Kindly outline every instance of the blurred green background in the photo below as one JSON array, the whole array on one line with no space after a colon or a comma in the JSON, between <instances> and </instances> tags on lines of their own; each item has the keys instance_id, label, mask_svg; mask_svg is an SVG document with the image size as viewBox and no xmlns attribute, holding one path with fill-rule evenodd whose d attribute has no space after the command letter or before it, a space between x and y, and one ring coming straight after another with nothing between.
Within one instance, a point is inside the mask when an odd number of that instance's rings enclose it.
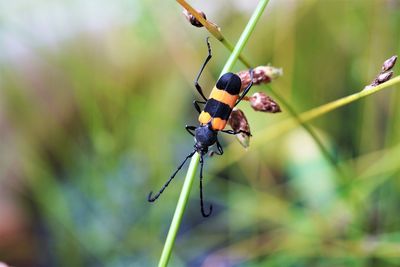
<instances>
[{"instance_id":1,"label":"blurred green background","mask_svg":"<svg viewBox=\"0 0 400 267\"><path fill-rule=\"evenodd\" d=\"M95 0L77 1L56 0L50 1L0 1L0 260L14 266L152 266L157 264L181 188L185 169L177 177L157 202L150 204L146 199L149 191L158 189L192 148L194 139L184 131L185 124L196 124L197 116L190 102L198 96L193 85L194 78L207 53L205 39L210 33L187 24L176 1ZM311 124L347 175L340 177L322 155L309 135L300 127L272 140L266 139L248 149L240 160L230 160L241 147L233 137L223 137L225 155L205 160L205 199L214 206L213 215L205 220L200 213L198 184L196 180L169 266L400 266L400 107L400 87L396 86L325 115ZM256 66L270 64L283 68L284 76L271 84L299 113L358 91L373 80L384 60L400 52L400 0L271 1L243 53ZM210 20L218 24L227 38L235 43L258 1L241 0L192 0L191 4L205 12ZM213 57L200 82L208 94L230 53L212 37ZM279 114L256 113L245 103L240 106L246 113L254 137L262 129L274 130L274 125L291 116L284 110ZM264 87L253 87L253 91L269 91ZM245 69L239 62L234 71Z\"/></svg>"}]
</instances>

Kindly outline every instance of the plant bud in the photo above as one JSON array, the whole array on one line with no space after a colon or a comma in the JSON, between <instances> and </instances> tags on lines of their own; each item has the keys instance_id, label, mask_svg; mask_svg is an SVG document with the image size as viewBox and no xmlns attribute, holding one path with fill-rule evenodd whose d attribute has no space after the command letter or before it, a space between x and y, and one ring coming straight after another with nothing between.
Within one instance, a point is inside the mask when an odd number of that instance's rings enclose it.
<instances>
[{"instance_id":1,"label":"plant bud","mask_svg":"<svg viewBox=\"0 0 400 267\"><path fill-rule=\"evenodd\" d=\"M390 72L386 72L379 75L376 80L377 85L378 85L387 81L390 80L393 74L393 71L388 71Z\"/></svg>"},{"instance_id":2,"label":"plant bud","mask_svg":"<svg viewBox=\"0 0 400 267\"><path fill-rule=\"evenodd\" d=\"M283 72L281 68L277 68L272 66L259 66L253 69L253 84L255 85L263 83L268 83L277 78L283 75ZM241 91L242 91L250 84L251 80L251 76L249 70L244 70L237 73L237 75L241 78L242 84Z\"/></svg>"},{"instance_id":3,"label":"plant bud","mask_svg":"<svg viewBox=\"0 0 400 267\"><path fill-rule=\"evenodd\" d=\"M279 106L273 99L262 92L257 92L251 96L246 98L250 103L252 107L255 111L259 111L273 113L281 112L281 110Z\"/></svg>"},{"instance_id":4,"label":"plant bud","mask_svg":"<svg viewBox=\"0 0 400 267\"><path fill-rule=\"evenodd\" d=\"M244 114L243 111L237 108L234 108L231 113L228 123L235 132L239 132L235 135L241 145L246 148L249 147L250 138L251 134L249 125L247 119Z\"/></svg>"},{"instance_id":5,"label":"plant bud","mask_svg":"<svg viewBox=\"0 0 400 267\"><path fill-rule=\"evenodd\" d=\"M382 66L382 70L376 77L371 84L370 84L363 89L368 89L372 88L389 80L390 80L393 75L393 71L391 71L395 64L397 59L397 55L395 55L385 61Z\"/></svg>"},{"instance_id":6,"label":"plant bud","mask_svg":"<svg viewBox=\"0 0 400 267\"><path fill-rule=\"evenodd\" d=\"M382 68L382 72L385 72L392 69L394 66L396 62L397 58L397 56L395 55L385 61L383 64Z\"/></svg>"},{"instance_id":7,"label":"plant bud","mask_svg":"<svg viewBox=\"0 0 400 267\"><path fill-rule=\"evenodd\" d=\"M184 9L182 13L183 13L186 18L193 26L198 27L203 27L203 25L197 20L195 16L193 16L190 12L185 9ZM197 10L202 16L205 20L206 18L206 17L205 13L199 10Z\"/></svg>"}]
</instances>

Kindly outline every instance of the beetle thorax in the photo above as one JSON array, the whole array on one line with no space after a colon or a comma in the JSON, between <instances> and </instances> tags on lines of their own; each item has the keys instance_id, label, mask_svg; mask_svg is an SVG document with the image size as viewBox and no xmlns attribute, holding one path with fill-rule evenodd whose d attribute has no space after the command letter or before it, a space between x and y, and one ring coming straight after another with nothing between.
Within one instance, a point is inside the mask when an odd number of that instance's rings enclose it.
<instances>
[{"instance_id":1,"label":"beetle thorax","mask_svg":"<svg viewBox=\"0 0 400 267\"><path fill-rule=\"evenodd\" d=\"M195 129L195 139L196 143L195 144L195 148L199 153L204 154L208 152L208 147L214 144L217 140L217 131L212 130L209 126L210 125L202 125L204 126L200 126Z\"/></svg>"}]
</instances>

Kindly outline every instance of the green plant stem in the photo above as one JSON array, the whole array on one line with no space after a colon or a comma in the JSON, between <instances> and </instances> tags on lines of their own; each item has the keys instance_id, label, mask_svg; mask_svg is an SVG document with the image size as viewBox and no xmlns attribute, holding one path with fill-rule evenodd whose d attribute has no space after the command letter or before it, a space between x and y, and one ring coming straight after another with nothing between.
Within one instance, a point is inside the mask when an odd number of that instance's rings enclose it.
<instances>
[{"instance_id":1,"label":"green plant stem","mask_svg":"<svg viewBox=\"0 0 400 267\"><path fill-rule=\"evenodd\" d=\"M223 45L231 52L233 51L234 47L232 45L227 39L223 38L224 39L220 40ZM240 53L238 57L238 58L246 67L251 68L250 66L252 65L247 60L247 59L243 57L244 56Z\"/></svg>"},{"instance_id":2,"label":"green plant stem","mask_svg":"<svg viewBox=\"0 0 400 267\"><path fill-rule=\"evenodd\" d=\"M365 97L378 92L393 85L400 83L400 76L396 76L390 80L373 88L365 89L353 94L317 107L302 113L298 117L298 119L290 118L275 124L255 133L252 142L252 147L260 146L274 138L281 137L281 136L299 125L299 120L304 123L327 114L329 112ZM231 145L225 149L227 155L223 163L216 168L222 168L239 160L246 153L242 150L236 149Z\"/></svg>"},{"instance_id":3,"label":"green plant stem","mask_svg":"<svg viewBox=\"0 0 400 267\"><path fill-rule=\"evenodd\" d=\"M181 193L179 198L171 224L158 266L161 267L166 267L168 264L176 238L187 203L192 185L194 180L196 171L199 163L200 155L196 152L191 160ZM250 19L242 33L223 69L221 72L220 76L225 73L231 71L235 63L236 63L241 52L245 46L253 31L269 0L260 0Z\"/></svg>"},{"instance_id":4,"label":"green plant stem","mask_svg":"<svg viewBox=\"0 0 400 267\"><path fill-rule=\"evenodd\" d=\"M241 35L225 65L222 71L220 76L225 73L231 71L233 67L240 55L240 54L248 40L256 25L265 8L269 1L270 0L261 0L257 6L250 19Z\"/></svg>"},{"instance_id":5,"label":"green plant stem","mask_svg":"<svg viewBox=\"0 0 400 267\"><path fill-rule=\"evenodd\" d=\"M194 179L199 162L200 156L197 152L192 158L186 176L180 196L178 201L168 234L165 243L158 266L161 267L167 266L175 241L182 219L185 208L187 203Z\"/></svg>"},{"instance_id":6,"label":"green plant stem","mask_svg":"<svg viewBox=\"0 0 400 267\"><path fill-rule=\"evenodd\" d=\"M285 99L278 93L270 87L268 88L274 96L280 103L284 109L288 111L298 122L309 134L313 139L319 148L322 154L331 165L333 169L335 169L339 177L343 179L346 177L344 172L337 163L335 159L329 152L312 128L308 125L300 120L297 113ZM233 47L229 41L225 38L220 29L216 24L210 22L206 19L204 19L200 13L184 0L177 0L178 3L182 5L182 7L189 11L210 33L226 47L229 51L233 52ZM252 65L249 62L243 55L239 54L239 59L247 68L251 68Z\"/></svg>"},{"instance_id":7,"label":"green plant stem","mask_svg":"<svg viewBox=\"0 0 400 267\"><path fill-rule=\"evenodd\" d=\"M299 115L299 119L304 122L314 119L331 111L360 99L380 91L383 89L400 82L400 76L397 76L384 83L374 87L362 90L358 92L348 96L331 102L310 110Z\"/></svg>"}]
</instances>

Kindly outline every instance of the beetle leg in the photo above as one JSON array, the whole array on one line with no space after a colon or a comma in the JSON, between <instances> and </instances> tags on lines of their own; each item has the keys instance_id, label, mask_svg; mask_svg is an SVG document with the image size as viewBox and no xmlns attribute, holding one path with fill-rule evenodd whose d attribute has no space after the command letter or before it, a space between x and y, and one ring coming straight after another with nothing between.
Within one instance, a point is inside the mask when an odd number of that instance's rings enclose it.
<instances>
[{"instance_id":1,"label":"beetle leg","mask_svg":"<svg viewBox=\"0 0 400 267\"><path fill-rule=\"evenodd\" d=\"M197 90L204 100L207 101L207 99L204 95L203 91L199 83L198 82L201 75L205 67L211 58L212 56L211 51L211 47L209 41L209 37L206 38L206 39L208 50L208 54L204 62L201 67L199 72L194 82L194 84Z\"/></svg>"}]
</instances>

